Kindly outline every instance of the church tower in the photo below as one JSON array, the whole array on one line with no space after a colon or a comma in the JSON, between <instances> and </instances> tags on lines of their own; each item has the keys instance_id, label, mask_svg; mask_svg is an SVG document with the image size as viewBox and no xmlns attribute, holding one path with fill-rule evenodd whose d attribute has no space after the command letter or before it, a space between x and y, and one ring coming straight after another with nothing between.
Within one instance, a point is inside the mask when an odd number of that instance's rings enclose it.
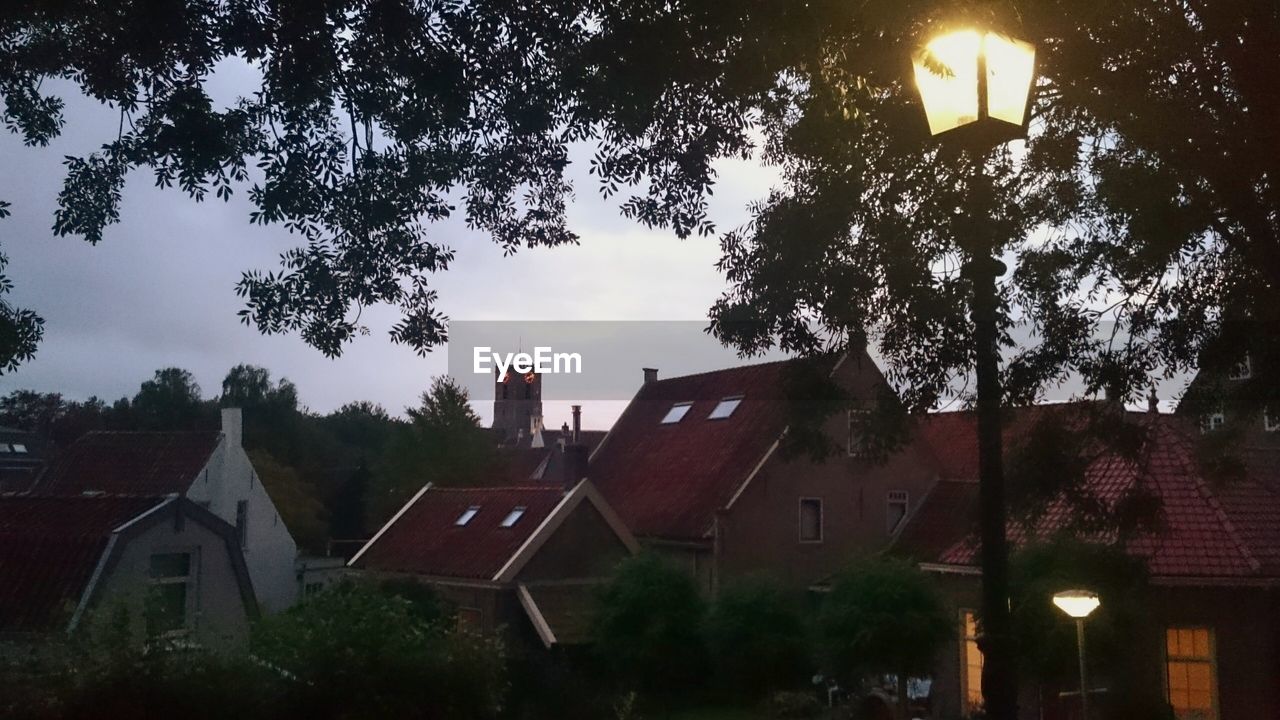
<instances>
[{"instance_id":1,"label":"church tower","mask_svg":"<svg viewBox=\"0 0 1280 720\"><path fill-rule=\"evenodd\" d=\"M536 372L520 373L510 368L504 377L495 368L495 379L493 428L500 431L506 441L511 442L532 436L535 423L541 428L542 417L542 376Z\"/></svg>"}]
</instances>

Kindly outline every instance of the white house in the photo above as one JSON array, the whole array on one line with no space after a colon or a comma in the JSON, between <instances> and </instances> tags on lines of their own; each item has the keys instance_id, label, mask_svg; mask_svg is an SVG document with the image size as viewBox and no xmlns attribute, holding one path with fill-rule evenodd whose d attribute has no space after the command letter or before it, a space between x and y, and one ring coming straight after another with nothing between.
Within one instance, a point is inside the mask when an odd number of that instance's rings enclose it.
<instances>
[{"instance_id":1,"label":"white house","mask_svg":"<svg viewBox=\"0 0 1280 720\"><path fill-rule=\"evenodd\" d=\"M234 526L258 603L268 613L283 610L295 602L298 594L296 571L297 547L242 447L242 417L240 408L224 408L221 417L221 432L90 432L68 447L35 485L32 492L44 495L81 495L184 496Z\"/></svg>"}]
</instances>

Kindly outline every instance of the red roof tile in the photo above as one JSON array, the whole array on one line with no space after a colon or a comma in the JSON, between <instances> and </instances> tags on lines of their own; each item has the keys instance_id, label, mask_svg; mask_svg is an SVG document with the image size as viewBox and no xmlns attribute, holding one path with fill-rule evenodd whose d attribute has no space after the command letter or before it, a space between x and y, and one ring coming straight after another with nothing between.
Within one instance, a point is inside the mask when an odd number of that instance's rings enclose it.
<instances>
[{"instance_id":1,"label":"red roof tile","mask_svg":"<svg viewBox=\"0 0 1280 720\"><path fill-rule=\"evenodd\" d=\"M155 496L185 493L207 463L222 436L217 432L92 432L83 436L67 448L37 484L36 489L39 493L71 495L87 492Z\"/></svg>"},{"instance_id":2,"label":"red roof tile","mask_svg":"<svg viewBox=\"0 0 1280 720\"><path fill-rule=\"evenodd\" d=\"M0 632L42 631L64 627L85 589L113 530L158 504L156 498L103 496L91 497L50 497L19 495L0 495Z\"/></svg>"},{"instance_id":3,"label":"red roof tile","mask_svg":"<svg viewBox=\"0 0 1280 720\"><path fill-rule=\"evenodd\" d=\"M1195 432L1179 417L1130 412L1129 419L1146 425L1149 435L1141 458L1131 459L1115 453L1103 453L1087 469L1082 489L1111 509L1136 488L1153 494L1160 503L1160 529L1142 530L1124 541L1127 552L1145 560L1153 577L1214 578L1280 577L1280 498L1267 472L1275 466L1259 464L1244 478L1217 485L1207 482L1195 459ZM1074 521L1074 506L1061 496L1049 502L1033 523L1010 520L1008 533L1014 546L1063 532L1081 535ZM953 543L930 559L947 564L976 564L979 544L972 533L956 532ZM948 457L948 449L959 445L943 445L934 449L950 473L976 468L975 458ZM957 433L966 421L972 427L972 415L956 413L951 417L931 419L930 425ZM906 528L903 536L925 533L937 547L941 536L958 529L947 527L933 534L922 528ZM1092 534L1089 539L1107 542L1119 539L1114 533ZM1014 430L1031 426L1025 419L1012 422ZM912 523L934 517L921 510ZM938 432L930 438L946 438L949 434Z\"/></svg>"},{"instance_id":4,"label":"red roof tile","mask_svg":"<svg viewBox=\"0 0 1280 720\"><path fill-rule=\"evenodd\" d=\"M975 530L978 510L978 486L975 482L943 479L938 481L925 497L895 540L892 549L895 554L927 562L935 560L961 538L965 537Z\"/></svg>"},{"instance_id":5,"label":"red roof tile","mask_svg":"<svg viewBox=\"0 0 1280 720\"><path fill-rule=\"evenodd\" d=\"M588 476L635 535L699 541L709 532L716 511L725 506L783 431L787 416L782 382L788 366L801 360L789 360L741 367L651 382L643 385L591 459ZM727 420L709 420L708 415L723 398L741 396L741 403ZM681 421L669 424L660 423L675 403L694 403Z\"/></svg>"},{"instance_id":6,"label":"red roof tile","mask_svg":"<svg viewBox=\"0 0 1280 720\"><path fill-rule=\"evenodd\" d=\"M521 486L490 488L428 488L367 546L354 563L355 567L386 572L402 572L444 577L492 579L564 497L558 484L543 486ZM502 520L516 507L526 507L523 516L510 528L501 527ZM465 526L457 526L457 520L471 507L480 509Z\"/></svg>"}]
</instances>

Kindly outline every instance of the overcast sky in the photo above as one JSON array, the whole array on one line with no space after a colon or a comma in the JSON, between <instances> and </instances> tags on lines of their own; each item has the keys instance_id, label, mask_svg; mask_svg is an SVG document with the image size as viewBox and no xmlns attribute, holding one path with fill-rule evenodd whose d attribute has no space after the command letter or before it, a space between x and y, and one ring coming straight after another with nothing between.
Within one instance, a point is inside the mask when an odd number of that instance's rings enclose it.
<instances>
[{"instance_id":1,"label":"overcast sky","mask_svg":"<svg viewBox=\"0 0 1280 720\"><path fill-rule=\"evenodd\" d=\"M192 372L208 397L216 394L227 369L240 362L261 365L297 384L304 404L323 413L355 400L372 400L399 414L446 366L443 350L421 357L389 340L387 332L398 316L393 308L376 308L362 316L371 333L349 345L341 358L329 360L294 335L263 336L236 318L241 305L233 290L243 269L277 269L277 254L299 243L283 227L250 225L245 187L229 201L194 202L178 189L158 190L146 169L130 174L123 198L120 222L107 228L103 242L94 247L77 237L57 237L50 231L57 195L64 177L63 156L87 154L116 135L118 113L80 96L63 84L67 123L61 137L45 148L26 148L15 134L0 134L0 198L12 202L12 216L0 222L0 250L9 255L14 304L37 311L46 320L45 337L34 360L0 379L0 394L21 388L62 393L71 399L131 397L156 368L176 365ZM714 266L720 252L715 236L678 240L669 232L651 231L619 216L615 201L602 201L585 169L586 151L570 169L578 194L569 211L570 227L582 237L581 246L523 251L507 259L488 238L452 221L432 226L436 236L458 252L452 269L436 278L441 310L456 320L700 320L726 285ZM710 208L720 230L744 222L747 203L767 193L777 173L753 163L725 162ZM211 94L224 103L251 86L252 77L234 66L215 77ZM586 405L584 425L607 428L626 403L600 400ZM568 413L564 403L548 402L547 424L556 427ZM491 408L483 401L476 405L487 423ZM638 387L642 374L638 363L632 371Z\"/></svg>"}]
</instances>

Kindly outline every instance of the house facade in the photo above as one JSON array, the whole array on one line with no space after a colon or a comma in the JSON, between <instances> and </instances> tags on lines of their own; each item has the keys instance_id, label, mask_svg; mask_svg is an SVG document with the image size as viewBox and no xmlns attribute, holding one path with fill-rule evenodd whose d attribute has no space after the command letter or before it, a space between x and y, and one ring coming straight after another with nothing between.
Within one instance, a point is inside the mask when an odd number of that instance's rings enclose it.
<instances>
[{"instance_id":1,"label":"house facade","mask_svg":"<svg viewBox=\"0 0 1280 720\"><path fill-rule=\"evenodd\" d=\"M298 596L297 547L242 446L242 416L239 408L224 408L221 432L90 432L67 447L35 483L33 493L64 496L133 495L153 498L179 494L233 526L259 602L266 612L276 612L291 606Z\"/></svg>"},{"instance_id":2,"label":"house facade","mask_svg":"<svg viewBox=\"0 0 1280 720\"><path fill-rule=\"evenodd\" d=\"M1179 417L1149 413L1123 413L1126 422L1145 431L1142 452L1126 456L1104 451L1090 460L1080 486L1109 512L1122 513L1122 504L1137 489L1159 501L1155 522L1126 534L1086 529L1073 519L1073 505L1064 494L1052 495L1034 516L1011 519L1007 532L1014 547L1065 536L1112 545L1145 565L1150 576L1141 602L1144 618L1123 630L1135 664L1125 671L1125 695L1145 694L1180 719L1237 719L1280 716L1280 475L1267 453L1243 456L1243 472L1231 478L1217 477L1202 466L1197 455L1198 428ZM934 718L964 717L981 708L981 655L977 645L981 577L975 528L977 501L976 462L972 414L950 413L924 421L921 434L934 443L944 476L910 519L893 550L918 561L944 587L956 622L953 640L938 661L932 692ZM1078 718L1079 696L1058 696L1065 689L1040 686L1027 682L1021 695L1022 716L1029 718ZM1006 446L1017 446L1019 433L1031 432L1027 416L1046 413L1044 407L1016 412L1006 425ZM1090 686L1103 688L1120 680L1099 676Z\"/></svg>"},{"instance_id":3,"label":"house facade","mask_svg":"<svg viewBox=\"0 0 1280 720\"><path fill-rule=\"evenodd\" d=\"M258 611L251 580L233 527L192 501L181 497L156 498L104 495L72 497L7 494L0 497L0 639L16 642L91 630L95 623L113 621L117 610L124 610L134 637L184 639L214 648L241 642Z\"/></svg>"},{"instance_id":4,"label":"house facade","mask_svg":"<svg viewBox=\"0 0 1280 720\"><path fill-rule=\"evenodd\" d=\"M590 477L642 545L663 553L690 571L707 594L725 583L750 574L766 573L801 589L839 570L854 557L887 547L937 478L926 449L914 440L885 460L870 457L860 445L863 415L842 410L828 416L820 428L836 447L821 461L803 453L788 458L782 448L790 414L786 393L791 373L816 371L847 395L851 406L870 408L888 387L880 371L864 351L840 357L767 363L662 380L654 370L646 370L645 382L590 459Z\"/></svg>"}]
</instances>

